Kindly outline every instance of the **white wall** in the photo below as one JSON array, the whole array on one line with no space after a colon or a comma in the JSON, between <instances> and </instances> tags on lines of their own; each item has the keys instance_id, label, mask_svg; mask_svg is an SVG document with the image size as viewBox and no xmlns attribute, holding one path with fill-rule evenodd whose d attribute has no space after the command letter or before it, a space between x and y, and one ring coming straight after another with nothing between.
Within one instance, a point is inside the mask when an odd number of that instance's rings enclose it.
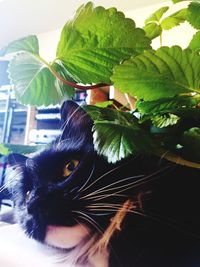
<instances>
[{"instance_id":1,"label":"white wall","mask_svg":"<svg viewBox=\"0 0 200 267\"><path fill-rule=\"evenodd\" d=\"M163 36L163 45L170 46L175 45L179 45L183 48L187 47L195 31L187 22L173 29L168 31L164 31ZM129 11L125 13L126 17L129 17L133 19L138 27L143 27L145 19L147 18L154 12L158 9L163 6L170 6L170 10L166 13L165 17L173 13L179 9L184 7L188 4L185 2L174 5L170 1L158 4L157 4L142 8ZM57 30L38 35L39 40L40 44L40 52L41 56L48 61L55 59L56 49L57 45L60 37L61 29ZM152 47L156 48L160 46L160 41L158 37L157 39L153 40Z\"/></svg>"},{"instance_id":2,"label":"white wall","mask_svg":"<svg viewBox=\"0 0 200 267\"><path fill-rule=\"evenodd\" d=\"M178 45L182 47L182 48L186 48L188 45L195 31L190 25L190 24L186 22L168 31L163 31L162 45L170 46L174 45ZM161 7L165 6L169 6L170 7L163 17L164 18L180 9L186 7L188 3L187 2L183 2L175 5L170 1L168 2L153 5L135 10L133 10L126 12L126 16L132 18L136 23L137 27L143 27L145 19L149 17L151 14ZM153 40L152 45L155 49L159 47L160 46L160 42L159 38L155 38L157 39Z\"/></svg>"},{"instance_id":3,"label":"white wall","mask_svg":"<svg viewBox=\"0 0 200 267\"><path fill-rule=\"evenodd\" d=\"M56 51L57 45L59 41L61 32L61 29L58 29L58 30L47 32L42 34L38 34L37 36L39 40L40 54L46 61L51 62L54 58L55 60L56 55Z\"/></svg>"}]
</instances>

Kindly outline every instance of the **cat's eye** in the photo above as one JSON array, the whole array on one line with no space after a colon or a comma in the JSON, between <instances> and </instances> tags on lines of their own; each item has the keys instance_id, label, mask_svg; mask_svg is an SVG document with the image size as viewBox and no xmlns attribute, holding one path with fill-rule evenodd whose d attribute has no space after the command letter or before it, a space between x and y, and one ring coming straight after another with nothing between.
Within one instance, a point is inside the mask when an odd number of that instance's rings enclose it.
<instances>
[{"instance_id":1,"label":"cat's eye","mask_svg":"<svg viewBox=\"0 0 200 267\"><path fill-rule=\"evenodd\" d=\"M74 170L77 166L78 166L79 162L78 160L71 160L71 161L67 163L64 169L63 174L64 177L68 177Z\"/></svg>"}]
</instances>

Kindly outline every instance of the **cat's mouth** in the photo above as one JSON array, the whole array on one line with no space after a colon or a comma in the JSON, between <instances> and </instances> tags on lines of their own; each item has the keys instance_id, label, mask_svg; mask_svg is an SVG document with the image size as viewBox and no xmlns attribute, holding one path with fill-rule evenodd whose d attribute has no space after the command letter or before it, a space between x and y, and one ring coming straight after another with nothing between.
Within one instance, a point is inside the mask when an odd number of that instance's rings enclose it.
<instances>
[{"instance_id":1,"label":"cat's mouth","mask_svg":"<svg viewBox=\"0 0 200 267\"><path fill-rule=\"evenodd\" d=\"M51 246L64 249L70 249L77 246L79 244L90 234L90 231L88 227L82 224L76 224L78 225L70 226L57 226L51 225L47 226L46 230L45 243Z\"/></svg>"}]
</instances>

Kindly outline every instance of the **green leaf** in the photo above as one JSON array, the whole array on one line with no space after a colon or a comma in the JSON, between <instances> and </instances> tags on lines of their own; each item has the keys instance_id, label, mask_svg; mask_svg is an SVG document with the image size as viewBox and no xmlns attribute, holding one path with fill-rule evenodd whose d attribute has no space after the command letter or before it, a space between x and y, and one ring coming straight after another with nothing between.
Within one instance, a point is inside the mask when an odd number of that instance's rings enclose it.
<instances>
[{"instance_id":1,"label":"green leaf","mask_svg":"<svg viewBox=\"0 0 200 267\"><path fill-rule=\"evenodd\" d=\"M106 107L112 106L113 102L114 101L106 101L102 102L97 102L95 105L95 106L103 108L108 108Z\"/></svg>"},{"instance_id":2,"label":"green leaf","mask_svg":"<svg viewBox=\"0 0 200 267\"><path fill-rule=\"evenodd\" d=\"M137 120L133 115L128 112L125 112L118 110L108 108L104 108L90 105L88 105L83 107L83 109L89 114L93 121L111 121L115 122L116 121L123 125L128 125L130 126L137 122Z\"/></svg>"},{"instance_id":3,"label":"green leaf","mask_svg":"<svg viewBox=\"0 0 200 267\"><path fill-rule=\"evenodd\" d=\"M119 89L124 93L128 93L132 96L149 101L172 97L183 93L200 92L200 78L199 74L200 70L200 55L188 49L182 50L179 46L174 46L170 48L166 47L160 47L157 51L149 50L140 55L126 61L122 64L115 67L113 76L111 77L115 87Z\"/></svg>"},{"instance_id":4,"label":"green leaf","mask_svg":"<svg viewBox=\"0 0 200 267\"><path fill-rule=\"evenodd\" d=\"M177 123L180 119L181 118L176 115L169 113L170 114L158 115L151 118L153 125L159 128L162 128L170 126L177 124Z\"/></svg>"},{"instance_id":5,"label":"green leaf","mask_svg":"<svg viewBox=\"0 0 200 267\"><path fill-rule=\"evenodd\" d=\"M185 8L186 9L182 9L176 12L164 19L163 20L161 23L161 27L165 30L168 30L176 26L177 26L186 21L187 17L187 9Z\"/></svg>"},{"instance_id":6,"label":"green leaf","mask_svg":"<svg viewBox=\"0 0 200 267\"><path fill-rule=\"evenodd\" d=\"M185 1L189 1L187 0L172 0L173 3L177 3Z\"/></svg>"},{"instance_id":7,"label":"green leaf","mask_svg":"<svg viewBox=\"0 0 200 267\"><path fill-rule=\"evenodd\" d=\"M27 52L22 52L24 53L17 54L10 62L8 70L11 82L14 86L16 97L21 103L25 104L38 105L36 106L45 105L56 104L60 102L65 98L70 98L73 93L73 89L66 88L60 81L58 82L51 72L50 67L58 72L62 72L63 76L65 76L64 70L61 70L61 66L54 62L52 66L47 66L42 60L39 56L36 56Z\"/></svg>"},{"instance_id":8,"label":"green leaf","mask_svg":"<svg viewBox=\"0 0 200 267\"><path fill-rule=\"evenodd\" d=\"M197 29L200 29L200 3L196 2L191 2L188 8L188 20L193 27Z\"/></svg>"},{"instance_id":9,"label":"green leaf","mask_svg":"<svg viewBox=\"0 0 200 267\"><path fill-rule=\"evenodd\" d=\"M148 38L153 39L159 36L162 32L162 28L160 24L160 20L163 15L163 14L170 8L166 6L159 9L155 12L147 19L145 21L145 25L143 29L144 29Z\"/></svg>"},{"instance_id":10,"label":"green leaf","mask_svg":"<svg viewBox=\"0 0 200 267\"><path fill-rule=\"evenodd\" d=\"M1 49L0 52L0 56L4 56L7 54L13 53L20 52L24 51L36 54L38 55L39 53L39 47L38 38L34 35L30 35L30 36L23 38L20 39L12 42L7 46Z\"/></svg>"},{"instance_id":11,"label":"green leaf","mask_svg":"<svg viewBox=\"0 0 200 267\"><path fill-rule=\"evenodd\" d=\"M143 30L135 27L134 21L124 17L123 13L119 12L114 8L106 9L99 7L94 8L92 3L89 2L78 10L74 19L70 21L64 26L57 49L57 58L61 60L67 69L68 71L77 82L88 83L99 83L101 82L110 83L110 78L114 66L118 64L123 60L128 58L132 55L140 52L147 48L150 48L150 40L146 37Z\"/></svg>"},{"instance_id":12,"label":"green leaf","mask_svg":"<svg viewBox=\"0 0 200 267\"><path fill-rule=\"evenodd\" d=\"M9 151L8 147L5 146L5 144L0 144L0 154L3 155L7 155L10 153L10 149Z\"/></svg>"},{"instance_id":13,"label":"green leaf","mask_svg":"<svg viewBox=\"0 0 200 267\"><path fill-rule=\"evenodd\" d=\"M161 17L162 19L163 14L167 12L169 8L170 7L167 6L159 8L156 12L155 12L147 19L145 21L145 25L146 25L151 22L160 22Z\"/></svg>"},{"instance_id":14,"label":"green leaf","mask_svg":"<svg viewBox=\"0 0 200 267\"><path fill-rule=\"evenodd\" d=\"M94 121L94 128L93 126L94 136L93 134L95 148L99 154L105 156L108 160L110 162L114 163L122 159L127 157L132 154L139 152L143 152L150 153L154 150L157 145L151 136L143 130L137 122L137 120L131 113L105 108L100 108L93 106L86 106L84 108Z\"/></svg>"},{"instance_id":15,"label":"green leaf","mask_svg":"<svg viewBox=\"0 0 200 267\"><path fill-rule=\"evenodd\" d=\"M57 92L61 91L61 100L65 99L66 100L71 100L75 93L75 89L72 87L65 84L59 79L55 78L55 90L59 91ZM58 61L54 61L51 65L51 68L57 72L61 77L68 81L75 83L75 81L70 75L66 69L63 65L62 62Z\"/></svg>"},{"instance_id":16,"label":"green leaf","mask_svg":"<svg viewBox=\"0 0 200 267\"><path fill-rule=\"evenodd\" d=\"M200 102L200 95L197 95L193 96L176 96L176 97L160 99L156 101L139 101L135 104L139 112L143 115L154 115L166 113L173 113L177 111L179 109L189 108L193 108L197 106Z\"/></svg>"},{"instance_id":17,"label":"green leaf","mask_svg":"<svg viewBox=\"0 0 200 267\"><path fill-rule=\"evenodd\" d=\"M189 48L195 51L199 51L200 49L200 31L199 31L195 33L189 45Z\"/></svg>"},{"instance_id":18,"label":"green leaf","mask_svg":"<svg viewBox=\"0 0 200 267\"><path fill-rule=\"evenodd\" d=\"M146 33L146 36L151 39L153 39L157 37L162 33L162 29L160 25L155 22L151 22L153 23L149 23L143 28Z\"/></svg>"},{"instance_id":19,"label":"green leaf","mask_svg":"<svg viewBox=\"0 0 200 267\"><path fill-rule=\"evenodd\" d=\"M32 146L28 145L11 144L9 144L3 143L5 144L0 144L0 154L5 155L7 155L11 153L28 154L33 153L45 148L45 146L43 145Z\"/></svg>"},{"instance_id":20,"label":"green leaf","mask_svg":"<svg viewBox=\"0 0 200 267\"><path fill-rule=\"evenodd\" d=\"M200 162L200 152L199 154L200 148L200 128L196 127L194 127L184 132L184 133L181 139L181 144L183 147L183 156L188 159L193 160L197 162Z\"/></svg>"},{"instance_id":21,"label":"green leaf","mask_svg":"<svg viewBox=\"0 0 200 267\"><path fill-rule=\"evenodd\" d=\"M144 133L139 127L135 126L122 125L118 122L102 121L98 121L100 122L95 122L94 129L93 127L94 133L94 140L95 148L99 154L104 156L107 158L108 162L115 163L120 160L138 152L151 153L154 148L152 141L152 139L148 137L148 134Z\"/></svg>"}]
</instances>

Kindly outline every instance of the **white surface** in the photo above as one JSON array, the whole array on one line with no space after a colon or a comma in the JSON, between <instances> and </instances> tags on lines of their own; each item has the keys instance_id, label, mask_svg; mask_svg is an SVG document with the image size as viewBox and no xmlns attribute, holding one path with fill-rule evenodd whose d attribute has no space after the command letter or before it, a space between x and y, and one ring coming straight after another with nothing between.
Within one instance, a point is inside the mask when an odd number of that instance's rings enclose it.
<instances>
[{"instance_id":1,"label":"white surface","mask_svg":"<svg viewBox=\"0 0 200 267\"><path fill-rule=\"evenodd\" d=\"M183 8L185 8L189 5L187 1L181 2L177 4L173 5L172 1L166 2L160 1L160 3L152 5L147 7L143 7L136 10L132 10L128 11L125 12L126 16L131 18L135 21L137 26L139 27L143 27L145 19L149 17L150 15L151 14L160 8L164 6L169 6L169 10L164 14L161 20L165 18ZM193 35L196 31L188 22L184 22L186 23L181 23L180 26L175 27L172 29L163 31L162 38L162 45L165 46L179 45L183 48L186 48L191 40ZM155 50L156 49L161 46L160 41L160 37L153 39L152 46Z\"/></svg>"},{"instance_id":2,"label":"white surface","mask_svg":"<svg viewBox=\"0 0 200 267\"><path fill-rule=\"evenodd\" d=\"M37 242L26 237L22 230L20 229L18 225L7 225L0 222L0 266L3 267L108 267L108 255L109 255L107 250L97 253L90 259L90 264L86 266L80 265L73 266L73 264L67 262L65 254L60 251L51 248L43 245Z\"/></svg>"},{"instance_id":3,"label":"white surface","mask_svg":"<svg viewBox=\"0 0 200 267\"><path fill-rule=\"evenodd\" d=\"M63 255L52 249L46 247L33 240L27 238L23 232L18 225L5 225L1 225L0 230L0 266L3 267L62 267L72 267L71 264L63 263L58 263L63 257Z\"/></svg>"}]
</instances>

